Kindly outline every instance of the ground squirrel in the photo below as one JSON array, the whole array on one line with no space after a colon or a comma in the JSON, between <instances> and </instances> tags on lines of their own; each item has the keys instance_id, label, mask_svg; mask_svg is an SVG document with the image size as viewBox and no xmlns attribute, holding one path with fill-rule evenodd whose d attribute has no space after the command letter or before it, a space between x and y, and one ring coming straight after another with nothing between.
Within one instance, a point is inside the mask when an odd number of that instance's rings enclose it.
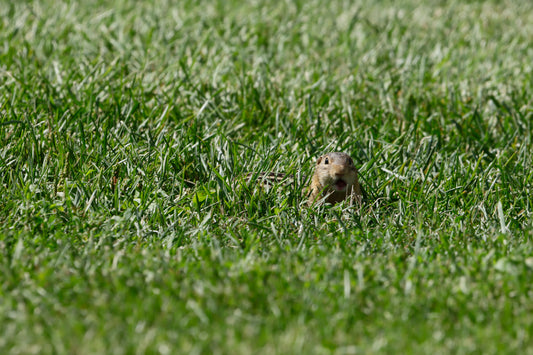
<instances>
[{"instance_id":1,"label":"ground squirrel","mask_svg":"<svg viewBox=\"0 0 533 355\"><path fill-rule=\"evenodd\" d=\"M358 179L358 172L354 165L352 158L347 153L335 152L324 154L317 159L316 167L312 177L310 186L305 190L308 197L308 205L310 206L316 202L324 201L333 204L349 199L351 201L361 205L363 194ZM246 178L251 179L255 177L264 183L281 182L291 176L281 173L263 173L257 174L249 173Z\"/></svg>"},{"instance_id":2,"label":"ground squirrel","mask_svg":"<svg viewBox=\"0 0 533 355\"><path fill-rule=\"evenodd\" d=\"M352 159L348 154L339 152L332 152L319 157L317 160L315 171L311 180L311 184L309 188L309 193L308 206L322 199L326 202L333 204L349 199L360 204L362 201L362 191L358 179L358 172L354 164Z\"/></svg>"}]
</instances>

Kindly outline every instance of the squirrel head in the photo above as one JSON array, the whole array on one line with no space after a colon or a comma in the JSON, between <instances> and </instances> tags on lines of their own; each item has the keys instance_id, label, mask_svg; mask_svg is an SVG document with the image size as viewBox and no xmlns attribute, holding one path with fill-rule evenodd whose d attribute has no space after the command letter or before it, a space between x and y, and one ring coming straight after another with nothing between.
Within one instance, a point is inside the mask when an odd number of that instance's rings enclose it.
<instances>
[{"instance_id":1,"label":"squirrel head","mask_svg":"<svg viewBox=\"0 0 533 355\"><path fill-rule=\"evenodd\" d=\"M322 156L317 159L317 164L315 173L318 178L318 182L325 188L336 191L349 191L357 179L357 170L354 165L353 159L348 154L340 152L331 152L333 153L328 153Z\"/></svg>"}]
</instances>

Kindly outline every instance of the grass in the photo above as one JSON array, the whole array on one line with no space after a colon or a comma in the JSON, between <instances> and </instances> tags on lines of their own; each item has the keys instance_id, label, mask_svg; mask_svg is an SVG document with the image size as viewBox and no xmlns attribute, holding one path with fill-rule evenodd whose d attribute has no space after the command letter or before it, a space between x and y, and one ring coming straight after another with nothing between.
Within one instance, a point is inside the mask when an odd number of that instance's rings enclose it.
<instances>
[{"instance_id":1,"label":"grass","mask_svg":"<svg viewBox=\"0 0 533 355\"><path fill-rule=\"evenodd\" d=\"M528 1L326 1L267 2L209 1L175 3L167 1L45 1L7 1L0 8L0 199L0 352L9 354L258 353L350 354L367 353L533 353L533 315L531 278L533 274L532 163L532 63L533 9ZM360 168L361 180L370 197L360 213L348 205L307 207L301 190L318 154L337 150L350 153ZM277 186L265 191L244 180L246 172L277 171L297 174L296 188Z\"/></svg>"}]
</instances>

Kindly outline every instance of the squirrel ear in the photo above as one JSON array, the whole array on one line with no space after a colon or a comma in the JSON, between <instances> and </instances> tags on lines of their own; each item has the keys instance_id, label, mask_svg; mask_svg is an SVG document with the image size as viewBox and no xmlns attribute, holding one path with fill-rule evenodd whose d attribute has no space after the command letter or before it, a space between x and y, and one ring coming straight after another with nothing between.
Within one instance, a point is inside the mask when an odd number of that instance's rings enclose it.
<instances>
[{"instance_id":1,"label":"squirrel ear","mask_svg":"<svg viewBox=\"0 0 533 355\"><path fill-rule=\"evenodd\" d=\"M322 156L317 159L317 163L315 164L319 165L323 158Z\"/></svg>"}]
</instances>

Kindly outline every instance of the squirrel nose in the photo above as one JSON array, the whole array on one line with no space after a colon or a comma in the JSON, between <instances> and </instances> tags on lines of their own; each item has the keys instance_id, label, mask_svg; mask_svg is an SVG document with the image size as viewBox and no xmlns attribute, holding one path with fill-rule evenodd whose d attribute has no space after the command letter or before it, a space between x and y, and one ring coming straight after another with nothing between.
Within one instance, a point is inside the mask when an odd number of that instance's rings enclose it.
<instances>
[{"instance_id":1,"label":"squirrel nose","mask_svg":"<svg viewBox=\"0 0 533 355\"><path fill-rule=\"evenodd\" d=\"M345 173L345 169L341 166L337 167L334 171L334 175L337 176L343 176Z\"/></svg>"}]
</instances>

